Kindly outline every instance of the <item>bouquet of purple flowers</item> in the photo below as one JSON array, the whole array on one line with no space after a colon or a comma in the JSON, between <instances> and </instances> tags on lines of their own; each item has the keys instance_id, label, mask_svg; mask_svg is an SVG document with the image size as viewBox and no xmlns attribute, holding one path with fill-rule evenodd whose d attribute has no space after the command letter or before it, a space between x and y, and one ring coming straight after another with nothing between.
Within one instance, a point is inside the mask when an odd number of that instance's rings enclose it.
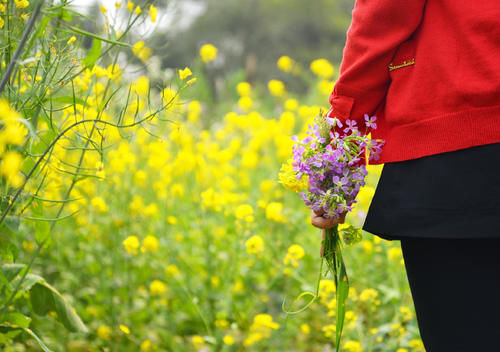
<instances>
[{"instance_id":1,"label":"bouquet of purple flowers","mask_svg":"<svg viewBox=\"0 0 500 352\"><path fill-rule=\"evenodd\" d=\"M368 173L366 167L366 151L369 151L369 160L378 160L385 141L379 139L373 140L367 136L368 128L376 129L376 117L365 114L365 130L363 134L357 129L355 120L345 120L346 127L342 129L343 125L339 119L325 116L321 113L309 127L306 137L302 140L295 136L291 137L295 143L293 147L293 158L282 166L279 177L285 188L299 192L307 188L307 191L298 193L308 207L325 218L340 219L344 217L347 212L352 211L355 199L361 187L365 185L365 177ZM349 286L346 269L342 256L341 247L341 238L337 224L333 227L322 231L322 240L320 252L321 262L316 294L306 292L314 297L302 310L286 313L297 313L305 309L318 297L319 287L319 279L323 276L322 272L323 260L328 265L324 276L331 272L334 278L336 289L337 312L336 317L336 351L339 351L340 343L346 309L345 304L348 294ZM361 240L361 229L349 226L341 232L344 243L350 245ZM296 301L304 295L304 293L298 297Z\"/></svg>"}]
</instances>

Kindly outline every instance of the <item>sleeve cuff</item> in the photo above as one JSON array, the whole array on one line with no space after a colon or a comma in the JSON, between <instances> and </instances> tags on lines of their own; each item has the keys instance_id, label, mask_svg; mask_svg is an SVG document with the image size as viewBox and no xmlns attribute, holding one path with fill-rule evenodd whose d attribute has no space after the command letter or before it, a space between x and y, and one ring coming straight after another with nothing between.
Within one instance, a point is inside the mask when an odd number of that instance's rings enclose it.
<instances>
[{"instance_id":1,"label":"sleeve cuff","mask_svg":"<svg viewBox=\"0 0 500 352\"><path fill-rule=\"evenodd\" d=\"M335 90L331 94L329 98L329 102L331 106L329 113L331 112L335 114L334 116L342 120L343 123L346 120L351 118L351 114L354 103L354 98L348 96L342 95L338 95ZM332 115L327 117L333 117Z\"/></svg>"}]
</instances>

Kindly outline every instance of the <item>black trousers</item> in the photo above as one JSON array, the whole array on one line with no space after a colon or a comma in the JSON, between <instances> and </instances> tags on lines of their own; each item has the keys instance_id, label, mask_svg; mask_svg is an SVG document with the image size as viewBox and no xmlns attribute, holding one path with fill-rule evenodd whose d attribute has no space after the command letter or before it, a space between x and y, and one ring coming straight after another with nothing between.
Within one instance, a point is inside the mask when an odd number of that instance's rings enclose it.
<instances>
[{"instance_id":1,"label":"black trousers","mask_svg":"<svg viewBox=\"0 0 500 352\"><path fill-rule=\"evenodd\" d=\"M420 334L427 352L459 352L500 351L500 238L464 239L420 238L401 238L401 246L409 284L413 298Z\"/></svg>"}]
</instances>

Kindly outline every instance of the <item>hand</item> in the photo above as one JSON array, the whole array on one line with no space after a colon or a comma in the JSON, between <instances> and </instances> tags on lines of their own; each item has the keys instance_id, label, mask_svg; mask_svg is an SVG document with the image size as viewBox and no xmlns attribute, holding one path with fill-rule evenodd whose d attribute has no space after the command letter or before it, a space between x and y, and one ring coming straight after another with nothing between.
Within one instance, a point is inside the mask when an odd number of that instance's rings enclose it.
<instances>
[{"instance_id":1,"label":"hand","mask_svg":"<svg viewBox=\"0 0 500 352\"><path fill-rule=\"evenodd\" d=\"M345 217L347 213L347 211L346 211L341 215L340 219L329 219L325 218L322 216L325 212L323 210L319 211L318 212L313 210L312 212L311 219L311 224L316 227L323 229L328 229L333 227L341 223L343 224L345 221Z\"/></svg>"}]
</instances>

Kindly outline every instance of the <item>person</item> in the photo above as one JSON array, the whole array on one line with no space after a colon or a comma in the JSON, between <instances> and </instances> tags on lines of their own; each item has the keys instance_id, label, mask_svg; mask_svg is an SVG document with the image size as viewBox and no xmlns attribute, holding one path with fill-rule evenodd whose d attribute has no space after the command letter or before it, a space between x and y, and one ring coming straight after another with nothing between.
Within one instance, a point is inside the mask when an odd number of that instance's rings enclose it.
<instances>
[{"instance_id":1,"label":"person","mask_svg":"<svg viewBox=\"0 0 500 352\"><path fill-rule=\"evenodd\" d=\"M500 349L496 334L500 329L500 254L500 231L497 227L500 210L500 76L500 2L496 0L467 1L445 0L356 0L346 38L338 79L329 98L331 107L326 116L338 118L342 123L349 119L364 127L363 114L377 116L377 128L370 131L372 137L386 141L378 160L368 160L369 165L384 164L375 192L363 225L363 230L390 241L400 241L407 276L414 304L420 334L427 352L496 351ZM345 221L345 217L338 220L324 219L321 214L312 212L311 225L324 229Z\"/></svg>"}]
</instances>

